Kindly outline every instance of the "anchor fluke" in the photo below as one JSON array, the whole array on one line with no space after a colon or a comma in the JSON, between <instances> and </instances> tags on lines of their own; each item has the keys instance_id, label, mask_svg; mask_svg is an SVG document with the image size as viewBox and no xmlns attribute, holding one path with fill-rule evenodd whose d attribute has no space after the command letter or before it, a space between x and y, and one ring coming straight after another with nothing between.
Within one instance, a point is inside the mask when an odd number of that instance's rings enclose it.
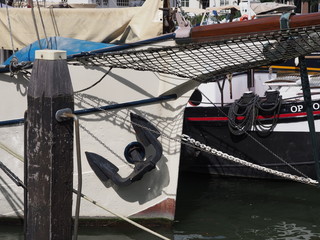
<instances>
[{"instance_id":1,"label":"anchor fluke","mask_svg":"<svg viewBox=\"0 0 320 240\"><path fill-rule=\"evenodd\" d=\"M110 176L112 176L116 174L119 170L115 165L106 159L99 155L95 153L89 152L85 152L86 156L88 160L89 164L93 170L100 180L104 182L110 179Z\"/></svg>"}]
</instances>

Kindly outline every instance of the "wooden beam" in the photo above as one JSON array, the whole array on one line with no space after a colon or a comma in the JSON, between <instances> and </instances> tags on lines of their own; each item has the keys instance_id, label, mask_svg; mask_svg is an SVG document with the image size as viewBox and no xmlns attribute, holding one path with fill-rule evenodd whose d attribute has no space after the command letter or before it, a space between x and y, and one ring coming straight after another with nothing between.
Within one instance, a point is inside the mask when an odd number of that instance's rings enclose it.
<instances>
[{"instance_id":1,"label":"wooden beam","mask_svg":"<svg viewBox=\"0 0 320 240\"><path fill-rule=\"evenodd\" d=\"M280 16L272 16L274 17L269 17L245 21L234 22L222 24L214 24L202 26L194 27L191 32L191 37L193 41L208 41L209 39L213 39L226 38L226 36L238 36L245 35L262 32L275 31L280 30ZM290 28L305 27L307 26L320 25L320 13L313 13L309 14L299 15L294 15L290 17L289 24Z\"/></svg>"},{"instance_id":2,"label":"wooden beam","mask_svg":"<svg viewBox=\"0 0 320 240\"><path fill-rule=\"evenodd\" d=\"M36 59L32 70L32 74L28 91L28 106L26 122L26 153L25 153L27 164L27 207L25 219L27 221L25 235L25 240L32 240L36 239L47 240L68 240L72 238L72 198L73 176L73 120L68 120L60 123L56 120L55 115L58 110L66 108L74 109L73 92L71 81L66 60L66 51L41 50L36 52Z\"/></svg>"}]
</instances>

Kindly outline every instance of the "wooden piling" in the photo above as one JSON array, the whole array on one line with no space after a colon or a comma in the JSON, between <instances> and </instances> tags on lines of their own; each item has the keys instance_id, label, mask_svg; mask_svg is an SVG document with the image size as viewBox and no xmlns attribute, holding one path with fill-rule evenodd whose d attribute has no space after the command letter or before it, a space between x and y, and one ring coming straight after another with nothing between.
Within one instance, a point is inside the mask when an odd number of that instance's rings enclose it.
<instances>
[{"instance_id":1,"label":"wooden piling","mask_svg":"<svg viewBox=\"0 0 320 240\"><path fill-rule=\"evenodd\" d=\"M27 206L25 219L27 222L25 232L25 240L32 240L38 239L45 240L68 240L72 238L72 206L73 172L73 119L59 123L55 117L56 112L61 109L67 108L74 109L73 92L70 76L66 60L66 51L42 50L36 51L36 58L33 68L28 93L28 103L26 129L26 145L27 177Z\"/></svg>"}]
</instances>

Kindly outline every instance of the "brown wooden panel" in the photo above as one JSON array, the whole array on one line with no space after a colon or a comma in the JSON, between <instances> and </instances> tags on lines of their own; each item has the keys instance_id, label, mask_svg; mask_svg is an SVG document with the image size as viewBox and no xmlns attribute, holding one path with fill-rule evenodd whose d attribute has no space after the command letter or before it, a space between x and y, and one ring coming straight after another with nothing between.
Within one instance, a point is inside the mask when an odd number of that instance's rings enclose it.
<instances>
[{"instance_id":1,"label":"brown wooden panel","mask_svg":"<svg viewBox=\"0 0 320 240\"><path fill-rule=\"evenodd\" d=\"M274 17L269 17L245 21L234 22L221 24L215 24L203 26L194 27L191 32L191 37L194 42L200 39L208 39L211 37L223 37L235 35L244 35L261 32L265 32L277 30L280 30L280 16L272 16ZM291 16L289 24L291 28L303 27L315 25L320 25L320 13L310 13L312 14L299 15L295 15Z\"/></svg>"}]
</instances>

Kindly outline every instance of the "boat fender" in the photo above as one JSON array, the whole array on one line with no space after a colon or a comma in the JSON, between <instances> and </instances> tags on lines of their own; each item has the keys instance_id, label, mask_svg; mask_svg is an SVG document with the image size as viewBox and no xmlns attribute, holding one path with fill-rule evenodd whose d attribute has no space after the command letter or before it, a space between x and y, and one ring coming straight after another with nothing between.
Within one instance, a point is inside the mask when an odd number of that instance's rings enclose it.
<instances>
[{"instance_id":1,"label":"boat fender","mask_svg":"<svg viewBox=\"0 0 320 240\"><path fill-rule=\"evenodd\" d=\"M145 119L138 115L131 113L130 116L132 125L136 133L137 139L141 142L133 142L129 144L126 148L124 152L126 158L128 162L134 164L134 168L131 174L126 177L122 177L118 174L119 168L111 162L103 157L95 153L89 152L85 152L89 164L99 179L103 182L110 180L114 183L119 186L127 186L131 184L136 181L140 180L146 173L154 169L158 161L161 159L163 150L161 143L156 139L161 135L157 128ZM153 148L151 156L145 157L145 148Z\"/></svg>"},{"instance_id":2,"label":"boat fender","mask_svg":"<svg viewBox=\"0 0 320 240\"><path fill-rule=\"evenodd\" d=\"M197 106L201 104L202 100L202 94L197 88L192 94L188 102L191 106Z\"/></svg>"}]
</instances>

